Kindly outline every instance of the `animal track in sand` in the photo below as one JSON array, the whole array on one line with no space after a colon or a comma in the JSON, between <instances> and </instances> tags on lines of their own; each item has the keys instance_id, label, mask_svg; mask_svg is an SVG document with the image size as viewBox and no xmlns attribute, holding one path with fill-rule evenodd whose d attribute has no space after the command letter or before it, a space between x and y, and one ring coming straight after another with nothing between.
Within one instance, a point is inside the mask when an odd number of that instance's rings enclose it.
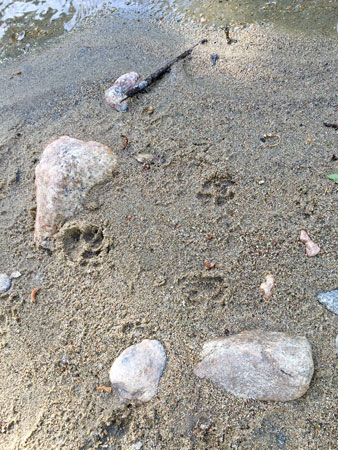
<instances>
[{"instance_id":1,"label":"animal track in sand","mask_svg":"<svg viewBox=\"0 0 338 450\"><path fill-rule=\"evenodd\" d=\"M111 245L108 238L104 234L101 228L95 225L75 222L69 222L63 226L57 235L58 247L69 262L76 262L84 265L91 261L97 263L100 257L105 254L108 253Z\"/></svg>"},{"instance_id":2,"label":"animal track in sand","mask_svg":"<svg viewBox=\"0 0 338 450\"><path fill-rule=\"evenodd\" d=\"M197 194L197 198L206 204L211 201L213 201L215 205L221 206L229 200L235 197L235 195L232 188L235 183L232 179L231 175L226 172L220 173L216 172L203 181L200 189Z\"/></svg>"},{"instance_id":3,"label":"animal track in sand","mask_svg":"<svg viewBox=\"0 0 338 450\"><path fill-rule=\"evenodd\" d=\"M208 305L212 304L216 304L224 306L222 301L224 288L225 288L223 276L215 274L196 273L198 274L189 274L178 279L178 284L181 288L183 296L189 306L199 305L203 303Z\"/></svg>"}]
</instances>

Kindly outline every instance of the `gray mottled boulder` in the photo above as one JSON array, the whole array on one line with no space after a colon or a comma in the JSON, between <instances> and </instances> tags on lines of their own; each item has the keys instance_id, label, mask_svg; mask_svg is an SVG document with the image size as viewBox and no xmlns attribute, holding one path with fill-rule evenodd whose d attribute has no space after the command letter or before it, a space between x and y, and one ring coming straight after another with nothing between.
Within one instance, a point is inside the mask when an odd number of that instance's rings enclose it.
<instances>
[{"instance_id":1,"label":"gray mottled boulder","mask_svg":"<svg viewBox=\"0 0 338 450\"><path fill-rule=\"evenodd\" d=\"M317 297L320 303L324 305L327 309L334 313L338 315L338 290L334 290L332 291L319 293Z\"/></svg>"},{"instance_id":2,"label":"gray mottled boulder","mask_svg":"<svg viewBox=\"0 0 338 450\"><path fill-rule=\"evenodd\" d=\"M121 401L125 402L133 400L140 402L148 402L156 393L159 380L163 372L166 361L166 357L164 349L162 345L159 341L146 339L135 345L129 347L121 353L119 357L115 360L111 368L109 377L112 384L118 391Z\"/></svg>"},{"instance_id":3,"label":"gray mottled boulder","mask_svg":"<svg viewBox=\"0 0 338 450\"><path fill-rule=\"evenodd\" d=\"M82 205L87 194L94 186L103 182L111 175L117 164L116 156L111 149L97 142L90 141L86 142L66 136L61 136L47 146L43 152L41 159L35 170L36 183L37 211L36 215L34 239L37 245L42 245L45 240L57 232L67 219L72 217L78 208Z\"/></svg>"},{"instance_id":4,"label":"gray mottled boulder","mask_svg":"<svg viewBox=\"0 0 338 450\"><path fill-rule=\"evenodd\" d=\"M221 386L238 397L263 400L282 401L289 401L300 397L308 390L314 369L311 347L307 339L299 336L293 337L283 332L269 332L261 330L253 330L209 342L204 345L201 356L202 360L195 368L194 373L201 378L206 378Z\"/></svg>"}]
</instances>

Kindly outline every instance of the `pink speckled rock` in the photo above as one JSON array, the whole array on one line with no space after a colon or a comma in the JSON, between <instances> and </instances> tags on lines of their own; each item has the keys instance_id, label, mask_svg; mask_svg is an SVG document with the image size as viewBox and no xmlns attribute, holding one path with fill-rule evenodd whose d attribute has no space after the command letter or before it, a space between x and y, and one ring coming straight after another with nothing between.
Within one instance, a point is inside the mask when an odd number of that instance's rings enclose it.
<instances>
[{"instance_id":1,"label":"pink speckled rock","mask_svg":"<svg viewBox=\"0 0 338 450\"><path fill-rule=\"evenodd\" d=\"M305 248L307 256L311 257L315 256L320 253L320 247L313 241L305 230L301 230L299 239L304 245L305 243Z\"/></svg>"},{"instance_id":2,"label":"pink speckled rock","mask_svg":"<svg viewBox=\"0 0 338 450\"><path fill-rule=\"evenodd\" d=\"M203 347L202 360L196 367L194 373L201 378L206 378L238 397L275 401L289 401L299 398L308 390L314 370L311 347L307 339L300 336L293 336L280 332L271 332L260 330L253 330L206 343Z\"/></svg>"},{"instance_id":3,"label":"pink speckled rock","mask_svg":"<svg viewBox=\"0 0 338 450\"><path fill-rule=\"evenodd\" d=\"M98 184L102 183L110 177L117 164L116 156L111 149L97 142L90 141L86 142L66 136L62 136L46 146L40 161L35 170L36 180L36 187L37 209L35 225L34 240L37 245L45 246L47 239L57 232L67 219L72 218L74 214L82 205L89 190Z\"/></svg>"}]
</instances>

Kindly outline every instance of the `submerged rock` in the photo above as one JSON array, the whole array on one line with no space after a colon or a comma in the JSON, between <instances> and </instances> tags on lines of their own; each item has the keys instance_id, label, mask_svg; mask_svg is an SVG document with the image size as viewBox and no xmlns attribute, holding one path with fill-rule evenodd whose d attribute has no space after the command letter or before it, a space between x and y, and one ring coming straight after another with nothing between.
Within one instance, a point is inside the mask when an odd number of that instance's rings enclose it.
<instances>
[{"instance_id":1,"label":"submerged rock","mask_svg":"<svg viewBox=\"0 0 338 450\"><path fill-rule=\"evenodd\" d=\"M7 292L10 288L12 284L11 278L6 274L4 273L0 273L0 294Z\"/></svg>"},{"instance_id":2,"label":"submerged rock","mask_svg":"<svg viewBox=\"0 0 338 450\"><path fill-rule=\"evenodd\" d=\"M338 290L332 290L334 291L325 292L318 294L317 298L318 298L319 302L324 305L327 309L334 313L338 315Z\"/></svg>"},{"instance_id":3,"label":"submerged rock","mask_svg":"<svg viewBox=\"0 0 338 450\"><path fill-rule=\"evenodd\" d=\"M76 211L82 204L89 190L108 179L111 175L117 164L116 156L110 148L97 142L90 141L86 142L66 136L62 136L49 144L45 149L35 171L36 177L36 183L37 211L36 215L34 239L37 245L47 246L46 239L56 233L66 220L72 217Z\"/></svg>"},{"instance_id":4,"label":"submerged rock","mask_svg":"<svg viewBox=\"0 0 338 450\"><path fill-rule=\"evenodd\" d=\"M135 86L139 78L139 74L135 72L130 72L121 76L114 82L113 86L105 91L105 99L108 104L112 106L118 111L127 111L128 108L127 101L121 103L121 100L125 97L125 93L130 89Z\"/></svg>"},{"instance_id":5,"label":"submerged rock","mask_svg":"<svg viewBox=\"0 0 338 450\"><path fill-rule=\"evenodd\" d=\"M238 397L277 401L288 401L301 397L308 389L314 370L311 347L306 337L293 337L281 332L269 332L261 330L253 330L210 342L205 344L201 355L203 359L195 368L194 373L201 378L207 378Z\"/></svg>"},{"instance_id":6,"label":"submerged rock","mask_svg":"<svg viewBox=\"0 0 338 450\"><path fill-rule=\"evenodd\" d=\"M159 341L146 339L141 342L126 349L121 354L114 362L110 371L110 380L112 384L118 391L121 401L124 402L133 400L141 402L148 402L156 394L159 381L165 366L166 358L165 352L163 346Z\"/></svg>"}]
</instances>

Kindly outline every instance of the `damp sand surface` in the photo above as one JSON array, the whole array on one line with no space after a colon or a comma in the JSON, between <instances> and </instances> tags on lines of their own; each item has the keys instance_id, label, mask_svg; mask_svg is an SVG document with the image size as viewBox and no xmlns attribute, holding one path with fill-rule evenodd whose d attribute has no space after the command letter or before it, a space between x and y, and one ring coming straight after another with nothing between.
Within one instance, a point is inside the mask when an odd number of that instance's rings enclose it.
<instances>
[{"instance_id":1,"label":"damp sand surface","mask_svg":"<svg viewBox=\"0 0 338 450\"><path fill-rule=\"evenodd\" d=\"M338 172L337 130L323 126L323 122L337 123L338 101L336 95L337 39L314 37L291 38L268 29L253 28L231 34L237 42L227 46L224 33L207 31L200 27L180 28L140 19L114 17L103 18L1 67L0 128L0 272L20 271L23 275L14 281L11 289L0 297L1 344L0 449L133 449L218 449L335 449L337 440L337 361L335 353L337 317L317 302L316 294L337 288L337 185L326 176ZM313 347L315 374L308 392L299 400L283 403L240 400L192 374L204 341L254 328L307 336ZM56 250L51 253L36 249L33 244L35 207L34 170L47 142L62 135L101 142L115 150L120 166L111 181L92 190L83 210L56 235ZM120 405L116 394L96 391L96 386L109 385L108 373L113 360L128 346L147 338L161 341L169 358L156 396L147 405ZM129 113L119 114L104 103L103 93L121 73L135 70L145 77L204 36L209 42L195 49L192 56L177 65L145 93L131 100ZM323 250L315 258L307 258L297 236L304 228ZM258 288L269 272L273 274L277 283L271 300L264 300ZM135 157L139 153L153 154L153 163L139 163ZM261 141L265 134L280 135L276 140ZM41 287L32 304L31 290ZM214 67L210 54L220 55Z\"/></svg>"}]
</instances>

